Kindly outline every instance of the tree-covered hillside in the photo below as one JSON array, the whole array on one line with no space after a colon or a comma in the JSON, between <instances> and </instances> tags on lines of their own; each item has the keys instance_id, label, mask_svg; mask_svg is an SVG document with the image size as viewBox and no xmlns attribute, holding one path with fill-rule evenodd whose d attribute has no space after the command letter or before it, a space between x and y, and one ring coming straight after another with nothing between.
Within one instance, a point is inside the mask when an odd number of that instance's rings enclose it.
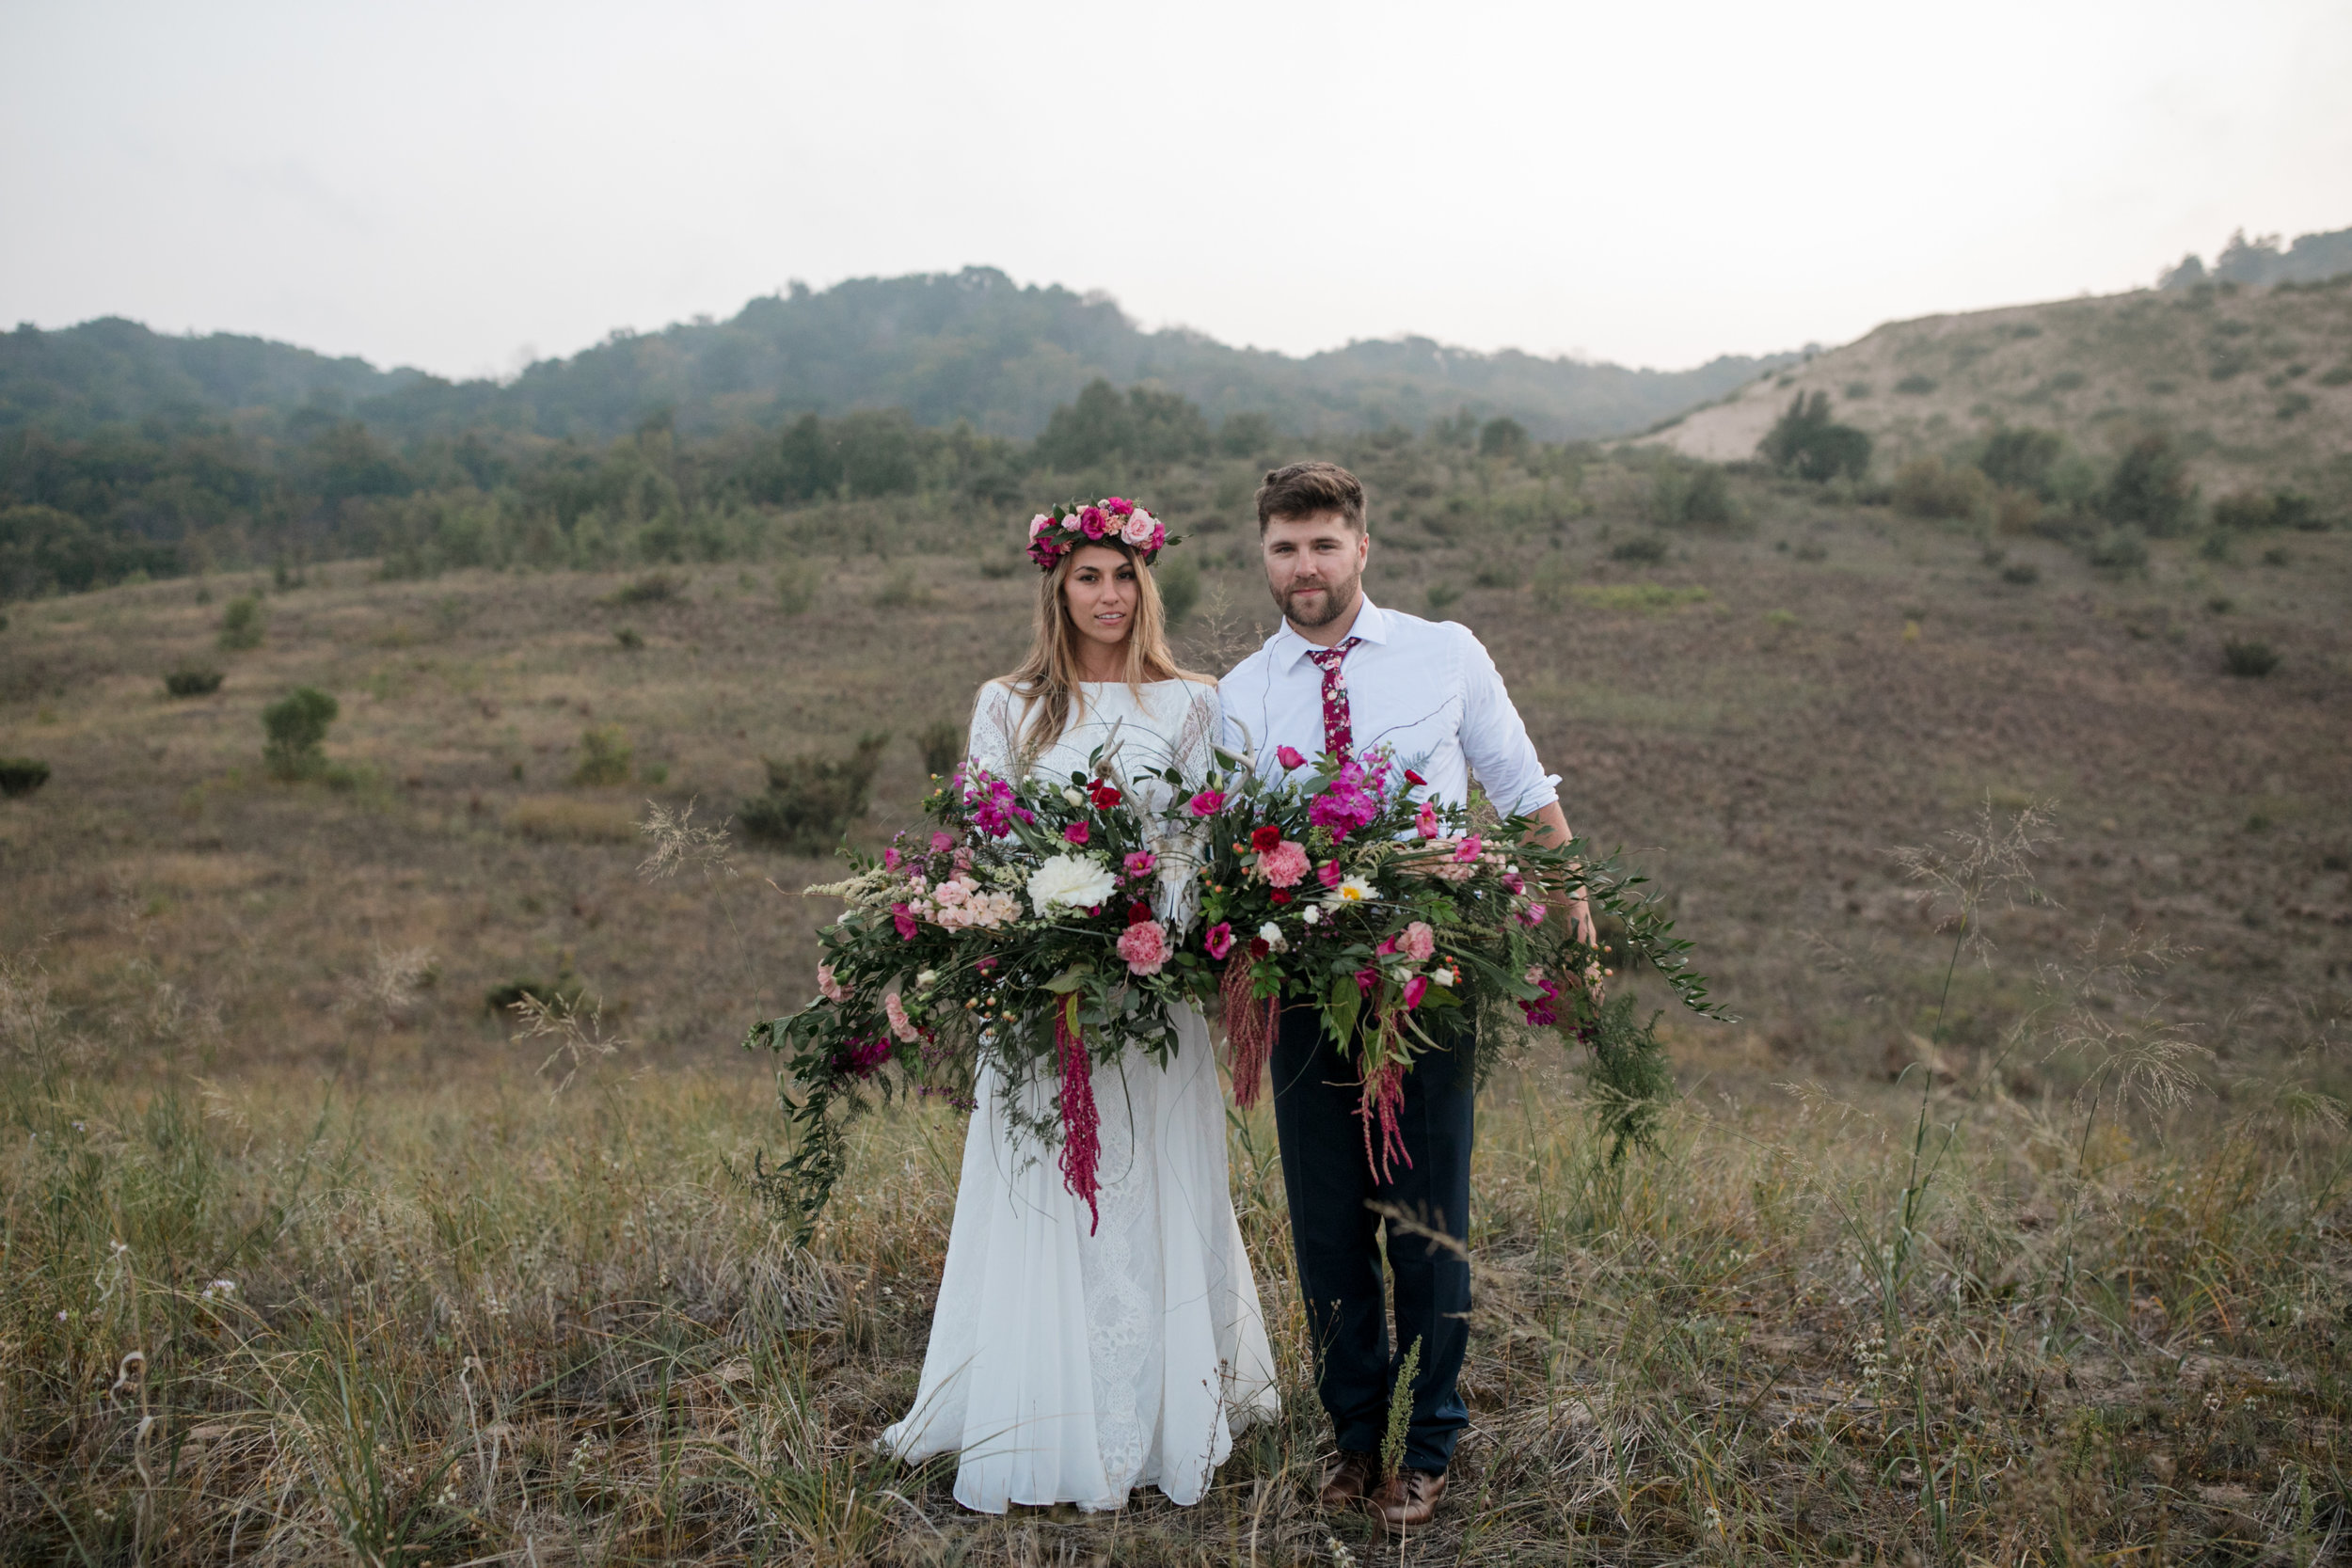
<instances>
[{"instance_id":1,"label":"tree-covered hillside","mask_svg":"<svg viewBox=\"0 0 2352 1568\"><path fill-rule=\"evenodd\" d=\"M382 438L450 437L480 425L548 436L610 440L665 410L679 430L699 435L785 423L799 414L898 408L925 427L965 421L983 434L1027 439L1090 381L1150 382L1198 403L1211 419L1255 410L1295 436L1332 434L1401 423L1416 429L1466 404L1481 415L1509 414L1543 439L1598 436L1631 431L1725 391L1794 356L1721 358L1692 371L1657 372L1506 353L1481 355L1420 339L1359 343L1303 358L1230 347L1193 331L1142 332L1113 302L1057 286L1019 286L993 268L858 281L753 300L728 322L701 320L643 334L621 332L572 357L537 362L511 384L449 381L412 371L389 372L246 338L173 339L113 319L50 333L25 327L0 341L0 430L32 426L60 436L164 414L311 407L358 419Z\"/></svg>"}]
</instances>

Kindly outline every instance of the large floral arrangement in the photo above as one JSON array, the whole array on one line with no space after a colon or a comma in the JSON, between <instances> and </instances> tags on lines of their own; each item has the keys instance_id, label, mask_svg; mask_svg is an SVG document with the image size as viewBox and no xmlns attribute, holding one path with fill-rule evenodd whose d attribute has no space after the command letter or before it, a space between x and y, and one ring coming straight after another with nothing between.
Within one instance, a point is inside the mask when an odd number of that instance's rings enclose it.
<instances>
[{"instance_id":1,"label":"large floral arrangement","mask_svg":"<svg viewBox=\"0 0 2352 1568\"><path fill-rule=\"evenodd\" d=\"M799 1097L787 1107L801 1134L795 1151L776 1172L759 1172L771 1195L810 1227L843 1168L847 1118L899 1088L960 1098L981 1069L999 1072L1006 1115L1057 1156L1068 1188L1095 1211L1099 1146L1089 1069L1136 1044L1163 1063L1176 1043L1172 1009L1206 989L1209 961L1185 942L1200 833L1136 805L1133 780L1098 749L1093 772L1015 784L966 765L927 799L928 829L901 836L878 859L851 852L849 878L806 891L844 900L844 915L821 932L817 997L794 1015L755 1023L745 1043L779 1051ZM1043 1076L1055 1084L1048 1112L1025 1117L1025 1086ZM1147 784L1182 785L1173 772Z\"/></svg>"},{"instance_id":2,"label":"large floral arrangement","mask_svg":"<svg viewBox=\"0 0 2352 1568\"><path fill-rule=\"evenodd\" d=\"M1148 566L1163 547L1181 542L1181 536L1170 537L1160 521L1136 502L1112 496L1094 502L1057 503L1050 511L1036 515L1029 523L1027 554L1041 570L1050 570L1065 553L1088 544L1120 541L1135 548Z\"/></svg>"},{"instance_id":3,"label":"large floral arrangement","mask_svg":"<svg viewBox=\"0 0 2352 1568\"><path fill-rule=\"evenodd\" d=\"M1434 800L1422 776L1384 752L1311 760L1285 746L1263 774L1248 759L1219 752L1220 772L1173 812L1178 821L1207 832L1199 956L1219 969L1237 1100L1253 1102L1281 1006L1319 1006L1327 1032L1360 1067L1366 1159L1385 1176L1404 1154L1398 1125L1405 1073L1446 1034L1438 1017L1463 1007L1586 1048L1604 1100L1615 1103L1616 1148L1645 1133L1667 1078L1653 1030L1632 1025L1630 999L1609 1006L1605 982L1624 960L1654 966L1682 1003L1702 1013L1715 1013L1671 923L1634 878L1581 842L1545 844L1543 825L1524 816L1477 825L1471 809Z\"/></svg>"}]
</instances>

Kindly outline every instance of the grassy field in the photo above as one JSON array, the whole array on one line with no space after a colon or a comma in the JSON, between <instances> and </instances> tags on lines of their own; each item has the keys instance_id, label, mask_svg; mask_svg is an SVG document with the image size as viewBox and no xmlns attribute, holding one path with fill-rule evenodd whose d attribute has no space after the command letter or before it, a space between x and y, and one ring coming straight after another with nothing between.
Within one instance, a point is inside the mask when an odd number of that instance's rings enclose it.
<instances>
[{"instance_id":1,"label":"grassy field","mask_svg":"<svg viewBox=\"0 0 2352 1568\"><path fill-rule=\"evenodd\" d=\"M6 1290L0 1292L0 1453L10 1551L36 1561L849 1561L2317 1560L2342 1520L2352 1279L2344 1244L2342 1016L2352 983L2351 542L2342 532L2251 536L2224 560L2160 540L2145 573L2100 575L2056 544L1944 532L1804 486L1739 481L1737 525L1704 532L1648 526L1645 469L1595 460L1572 473L1438 471L1364 452L1376 492L1375 596L1471 624L1497 654L1578 826L1653 873L1741 1023L1672 1029L1683 1095L1660 1152L1602 1169L1565 1063L1506 1066L1483 1102L1469 1437L1440 1526L1400 1545L1310 1505L1319 1450L1269 1124L1235 1121L1236 1188L1288 1380L1284 1423L1252 1435L1198 1510L1143 1501L1113 1520L960 1515L942 1468L903 1472L863 1448L914 1392L962 1125L937 1107L878 1117L818 1244L789 1248L741 1178L782 1135L763 1067L734 1049L746 1022L803 997L820 909L792 895L823 865L731 839L727 864L645 876L647 800L720 823L779 757L891 729L865 839L911 819L923 771L912 740L1017 653L1031 581L953 542L893 558L832 553L891 521L853 502L809 510L787 561L673 567L650 597L628 576L476 572L393 583L345 562L264 597L260 648L215 650L224 603L260 581L174 581L12 606L0 639L0 753L47 761L48 784L0 806ZM1270 619L1237 523L1240 473L1204 467L1152 494L1206 568L1188 656L1219 668ZM339 698L326 778L289 785L262 768L261 706L304 682ZM522 980L600 1001L594 1036L521 1038L492 995ZM578 783L593 729L629 752L623 784ZM193 657L227 671L216 693L168 698L161 673ZM2266 677L2231 675L2224 644L2262 641L2281 657ZM2011 825L2040 802L2052 824L2022 849ZM777 575L815 592L788 613Z\"/></svg>"}]
</instances>

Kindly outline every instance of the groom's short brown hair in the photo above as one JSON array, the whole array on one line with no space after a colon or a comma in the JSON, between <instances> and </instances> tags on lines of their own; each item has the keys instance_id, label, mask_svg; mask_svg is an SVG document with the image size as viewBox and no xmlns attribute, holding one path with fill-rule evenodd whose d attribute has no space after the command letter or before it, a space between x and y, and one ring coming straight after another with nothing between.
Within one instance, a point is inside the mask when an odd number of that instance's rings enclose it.
<instances>
[{"instance_id":1,"label":"groom's short brown hair","mask_svg":"<svg viewBox=\"0 0 2352 1568\"><path fill-rule=\"evenodd\" d=\"M1365 491L1356 476L1338 465L1321 460L1295 464L1268 472L1255 498L1261 531L1274 519L1309 517L1327 513L1338 513L1348 527L1360 532L1366 529Z\"/></svg>"}]
</instances>

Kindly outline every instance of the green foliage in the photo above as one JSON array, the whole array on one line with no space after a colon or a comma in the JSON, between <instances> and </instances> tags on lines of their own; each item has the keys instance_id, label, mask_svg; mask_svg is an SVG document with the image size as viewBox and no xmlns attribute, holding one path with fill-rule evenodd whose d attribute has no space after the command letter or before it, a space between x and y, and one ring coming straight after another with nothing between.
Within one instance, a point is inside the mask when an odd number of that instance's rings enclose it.
<instances>
[{"instance_id":1,"label":"green foliage","mask_svg":"<svg viewBox=\"0 0 2352 1568\"><path fill-rule=\"evenodd\" d=\"M24 757L0 758L0 796L13 799L30 794L46 783L51 775L50 768L44 761Z\"/></svg>"},{"instance_id":2,"label":"green foliage","mask_svg":"<svg viewBox=\"0 0 2352 1568\"><path fill-rule=\"evenodd\" d=\"M1415 1397L1414 1385L1419 1375L1423 1336L1417 1335L1398 1366L1391 1392L1380 1452L1381 1473L1384 1479L1393 1479L1400 1469L1406 1443Z\"/></svg>"},{"instance_id":3,"label":"green foliage","mask_svg":"<svg viewBox=\"0 0 2352 1568\"><path fill-rule=\"evenodd\" d=\"M1975 466L1996 486L2035 495L2045 500L2057 499L2056 480L2058 466L2066 447L2063 437L2055 432L2033 428L2001 426L1988 437Z\"/></svg>"},{"instance_id":4,"label":"green foliage","mask_svg":"<svg viewBox=\"0 0 2352 1568\"><path fill-rule=\"evenodd\" d=\"M164 675L164 684L168 694L176 698L208 694L217 690L225 678L223 672L212 667L195 664L183 664Z\"/></svg>"},{"instance_id":5,"label":"green foliage","mask_svg":"<svg viewBox=\"0 0 2352 1568\"><path fill-rule=\"evenodd\" d=\"M1758 445L1758 455L1779 472L1815 481L1825 481L1843 474L1861 480L1868 471L1872 442L1867 432L1833 420L1829 395L1821 390L1797 396Z\"/></svg>"},{"instance_id":6,"label":"green foliage","mask_svg":"<svg viewBox=\"0 0 2352 1568\"><path fill-rule=\"evenodd\" d=\"M1633 1020L1637 999L1623 991L1604 1004L1590 1038L1592 1061L1584 1070L1588 1111L1605 1146L1604 1164L1611 1171L1619 1168L1630 1152L1657 1148L1657 1131L1676 1090L1670 1060L1655 1031L1660 1013L1638 1026Z\"/></svg>"},{"instance_id":7,"label":"green foliage","mask_svg":"<svg viewBox=\"0 0 2352 1568\"><path fill-rule=\"evenodd\" d=\"M151 576L170 575L182 567L179 548L122 533L50 505L7 505L5 491L0 491L0 602L56 593L77 593L116 582L141 571Z\"/></svg>"},{"instance_id":8,"label":"green foliage","mask_svg":"<svg viewBox=\"0 0 2352 1568\"><path fill-rule=\"evenodd\" d=\"M2223 650L2225 667L2230 674L2243 678L2263 678L2276 671L2283 657L2265 641L2255 640L2232 640L2225 642Z\"/></svg>"},{"instance_id":9,"label":"green foliage","mask_svg":"<svg viewBox=\"0 0 2352 1568\"><path fill-rule=\"evenodd\" d=\"M849 758L807 754L788 759L765 759L769 786L764 794L743 800L736 815L745 833L795 852L813 855L826 851L845 834L850 823L867 813L871 779L889 736L886 731L862 735Z\"/></svg>"},{"instance_id":10,"label":"green foliage","mask_svg":"<svg viewBox=\"0 0 2352 1568\"><path fill-rule=\"evenodd\" d=\"M795 617L806 611L812 605L822 579L821 572L810 564L787 559L777 566L773 578L773 588L778 609L786 617Z\"/></svg>"},{"instance_id":11,"label":"green foliage","mask_svg":"<svg viewBox=\"0 0 2352 1568\"><path fill-rule=\"evenodd\" d=\"M1132 387L1123 399L1108 380L1099 378L1083 388L1074 403L1057 409L1035 443L1038 458L1059 470L1072 471L1112 463L1149 467L1208 455L1214 444L1209 427L1199 407L1182 395L1141 385Z\"/></svg>"},{"instance_id":12,"label":"green foliage","mask_svg":"<svg viewBox=\"0 0 2352 1568\"><path fill-rule=\"evenodd\" d=\"M892 569L872 596L871 603L877 609L902 609L915 607L929 602L929 596L912 565L902 564Z\"/></svg>"},{"instance_id":13,"label":"green foliage","mask_svg":"<svg viewBox=\"0 0 2352 1568\"><path fill-rule=\"evenodd\" d=\"M1670 553L1670 546L1663 537L1655 533L1642 533L1613 545L1609 553L1611 559L1629 563L1657 564L1665 561Z\"/></svg>"},{"instance_id":14,"label":"green foliage","mask_svg":"<svg viewBox=\"0 0 2352 1568\"><path fill-rule=\"evenodd\" d=\"M1938 384L1933 378L1915 372L1902 378L1895 384L1894 390L1899 394L1912 395L1926 395L1936 390Z\"/></svg>"},{"instance_id":15,"label":"green foliage","mask_svg":"<svg viewBox=\"0 0 2352 1568\"><path fill-rule=\"evenodd\" d=\"M2165 537L2179 531L2188 521L2195 500L2195 488L2188 478L2185 461L2167 436L2152 435L2136 441L2125 452L2100 499L2101 511L2114 523L2137 525L2151 536Z\"/></svg>"},{"instance_id":16,"label":"green foliage","mask_svg":"<svg viewBox=\"0 0 2352 1568\"><path fill-rule=\"evenodd\" d=\"M1153 569L1169 626L1181 625L1196 608L1202 593L1202 578L1198 562L1193 557L1178 554Z\"/></svg>"},{"instance_id":17,"label":"green foliage","mask_svg":"<svg viewBox=\"0 0 2352 1568\"><path fill-rule=\"evenodd\" d=\"M1523 460L1531 449L1531 438L1525 427L1517 420L1506 416L1499 416L1486 421L1479 430L1478 448L1481 456L1514 461Z\"/></svg>"},{"instance_id":18,"label":"green foliage","mask_svg":"<svg viewBox=\"0 0 2352 1568\"><path fill-rule=\"evenodd\" d=\"M1720 467L1708 464L1670 463L1660 466L1652 477L1644 510L1649 519L1662 526L1722 526L1734 520L1734 507L1727 477Z\"/></svg>"},{"instance_id":19,"label":"green foliage","mask_svg":"<svg viewBox=\"0 0 2352 1568\"><path fill-rule=\"evenodd\" d=\"M1217 435L1217 450L1224 456L1244 459L1255 458L1275 449L1280 440L1280 433L1272 416L1259 411L1250 410L1230 413L1222 422Z\"/></svg>"},{"instance_id":20,"label":"green foliage","mask_svg":"<svg viewBox=\"0 0 2352 1568\"><path fill-rule=\"evenodd\" d=\"M484 1000L485 1010L494 1014L507 1014L526 1001L538 1003L547 1007L565 1011L577 1008L585 993L585 987L566 967L551 981L531 976L517 976L486 990Z\"/></svg>"},{"instance_id":21,"label":"green foliage","mask_svg":"<svg viewBox=\"0 0 2352 1568\"><path fill-rule=\"evenodd\" d=\"M2091 543L2087 552L2087 560L2093 567L2120 575L2144 570L2148 562L2149 553L2144 538L2137 529L2118 528L2109 531Z\"/></svg>"},{"instance_id":22,"label":"green foliage","mask_svg":"<svg viewBox=\"0 0 2352 1568\"><path fill-rule=\"evenodd\" d=\"M1433 615L1441 615L1459 599L1461 591L1457 585L1440 580L1430 584L1424 592L1425 606Z\"/></svg>"},{"instance_id":23,"label":"green foliage","mask_svg":"<svg viewBox=\"0 0 2352 1568\"><path fill-rule=\"evenodd\" d=\"M339 703L333 696L305 685L263 708L261 717L265 735L264 761L272 775L288 781L319 776L326 768L323 745L329 725L340 714Z\"/></svg>"},{"instance_id":24,"label":"green foliage","mask_svg":"<svg viewBox=\"0 0 2352 1568\"><path fill-rule=\"evenodd\" d=\"M1897 510L1914 516L1935 519L1974 519L1988 514L1994 503L1994 486L1983 472L1968 464L1947 464L1941 457L1928 456L1906 461L1897 471L1891 490L1891 500Z\"/></svg>"},{"instance_id":25,"label":"green foliage","mask_svg":"<svg viewBox=\"0 0 2352 1568\"><path fill-rule=\"evenodd\" d=\"M950 775L964 759L967 736L963 728L949 721L939 721L926 726L917 736L916 741L927 775L935 778L945 778Z\"/></svg>"},{"instance_id":26,"label":"green foliage","mask_svg":"<svg viewBox=\"0 0 2352 1568\"><path fill-rule=\"evenodd\" d=\"M636 578L603 596L598 602L611 607L628 607L663 604L680 600L685 597L688 586L687 579L675 574L658 571Z\"/></svg>"},{"instance_id":27,"label":"green foliage","mask_svg":"<svg viewBox=\"0 0 2352 1568\"><path fill-rule=\"evenodd\" d=\"M644 635L632 627L624 626L616 629L613 634L616 644L625 651L634 652L642 650L645 644Z\"/></svg>"},{"instance_id":28,"label":"green foliage","mask_svg":"<svg viewBox=\"0 0 2352 1568\"><path fill-rule=\"evenodd\" d=\"M625 731L617 725L608 725L584 729L580 739L580 759L571 774L571 782L578 786L597 787L619 785L627 783L635 754Z\"/></svg>"},{"instance_id":29,"label":"green foliage","mask_svg":"<svg viewBox=\"0 0 2352 1568\"><path fill-rule=\"evenodd\" d=\"M254 595L244 595L230 600L225 607L217 633L217 646L224 651L248 651L262 645L264 634L262 602Z\"/></svg>"}]
</instances>

